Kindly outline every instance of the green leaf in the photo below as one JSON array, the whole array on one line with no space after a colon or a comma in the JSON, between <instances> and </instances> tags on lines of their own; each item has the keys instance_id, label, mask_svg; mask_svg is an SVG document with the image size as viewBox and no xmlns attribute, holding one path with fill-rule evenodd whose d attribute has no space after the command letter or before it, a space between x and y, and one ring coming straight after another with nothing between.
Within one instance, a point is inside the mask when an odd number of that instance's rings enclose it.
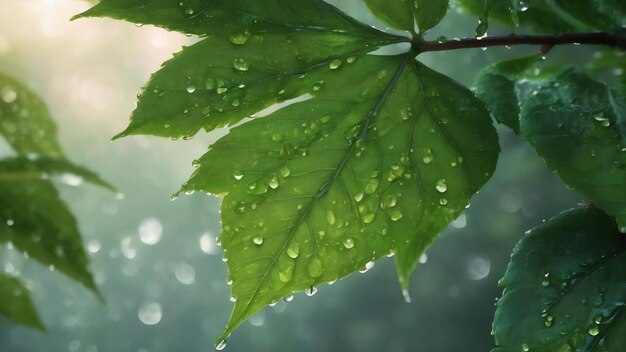
<instances>
[{"instance_id":1,"label":"green leaf","mask_svg":"<svg viewBox=\"0 0 626 352\"><path fill-rule=\"evenodd\" d=\"M297 31L313 31L321 33L334 33L361 32L380 37L381 32L362 24L339 11L331 5L321 0L274 0L270 1L248 0L188 0L184 1L164 0L106 0L73 18L94 17L109 17L139 24L153 24L170 30L199 35L229 35L237 41L243 41L246 36Z\"/></svg>"},{"instance_id":2,"label":"green leaf","mask_svg":"<svg viewBox=\"0 0 626 352\"><path fill-rule=\"evenodd\" d=\"M198 168L181 190L226 194L222 204L222 243L228 263L233 295L237 299L233 313L222 337L223 340L245 319L272 302L291 293L336 280L360 269L368 268L377 258L396 252L399 275L406 290L409 275L419 257L441 230L462 212L471 197L493 173L499 149L495 131L483 106L467 89L414 61L410 54L392 57L366 56L327 76L324 89L312 99L290 105L267 116L234 128L195 164Z\"/></svg>"},{"instance_id":3,"label":"green leaf","mask_svg":"<svg viewBox=\"0 0 626 352\"><path fill-rule=\"evenodd\" d=\"M519 133L519 116L520 112L516 89L516 85L517 81L528 76L528 70L541 60L540 55L534 55L523 58L501 62L488 66L479 72L474 83L476 90L476 95L482 100L498 122L507 126L513 130L516 134Z\"/></svg>"},{"instance_id":4,"label":"green leaf","mask_svg":"<svg viewBox=\"0 0 626 352\"><path fill-rule=\"evenodd\" d=\"M0 161L0 216L0 242L11 242L16 249L23 252L44 265L51 267L78 281L91 290L96 291L92 277L87 268L89 259L83 249L80 236L75 219L65 204L60 198L56 189L49 181L42 177L42 169L51 170L35 163L27 163L22 158L5 161ZM81 172L81 175L92 177L87 173ZM72 167L72 172L78 170Z\"/></svg>"},{"instance_id":5,"label":"green leaf","mask_svg":"<svg viewBox=\"0 0 626 352\"><path fill-rule=\"evenodd\" d=\"M47 108L38 96L23 84L8 76L0 73L0 133L14 149L18 153L23 155L30 154L44 155L54 157L61 157L63 153L57 139L56 125L50 116Z\"/></svg>"},{"instance_id":6,"label":"green leaf","mask_svg":"<svg viewBox=\"0 0 626 352\"><path fill-rule=\"evenodd\" d=\"M0 314L16 322L39 330L44 330L43 324L40 320L34 307L27 289L23 285L17 278L7 276L0 273L0 297L3 297L0 301Z\"/></svg>"},{"instance_id":7,"label":"green leaf","mask_svg":"<svg viewBox=\"0 0 626 352\"><path fill-rule=\"evenodd\" d=\"M569 70L553 79L528 82L520 89L521 113L521 132L527 140L544 159L549 167L555 170L564 183L575 189L609 214L616 217L621 231L626 231L626 152L626 147L623 143L623 116L624 96L612 93L609 87L591 79L586 75L577 71Z\"/></svg>"},{"instance_id":8,"label":"green leaf","mask_svg":"<svg viewBox=\"0 0 626 352\"><path fill-rule=\"evenodd\" d=\"M391 27L398 29L414 32L415 22L412 9L414 9L413 0L364 0L371 12Z\"/></svg>"},{"instance_id":9,"label":"green leaf","mask_svg":"<svg viewBox=\"0 0 626 352\"><path fill-rule=\"evenodd\" d=\"M517 6L513 8L514 0L491 0L487 3L483 0L459 0L460 4L471 13L480 17L480 22L476 32L478 36L484 35L489 25L489 19L493 19L511 26L521 26L530 27L536 31L548 33L559 33L581 31L586 30L585 26L562 13L545 1L534 0L529 2L522 3L522 7L527 8L525 11L516 10L512 13L512 9L520 8L520 1L517 1ZM485 5L489 4L493 4L491 8Z\"/></svg>"},{"instance_id":10,"label":"green leaf","mask_svg":"<svg viewBox=\"0 0 626 352\"><path fill-rule=\"evenodd\" d=\"M375 39L357 34L327 33L312 31L301 31L288 34L253 35L242 45L235 44L225 36L209 37L179 53L151 78L138 103L137 109L133 113L129 127L116 138L132 134L148 134L178 138L190 138L202 128L208 131L221 126L230 125L276 103L295 98L307 93L315 94L324 89L324 77L375 48L398 40L394 37Z\"/></svg>"},{"instance_id":11,"label":"green leaf","mask_svg":"<svg viewBox=\"0 0 626 352\"><path fill-rule=\"evenodd\" d=\"M491 352L539 351L544 352L591 351L620 352L626 349L626 270L626 239L617 231L614 220L595 208L573 209L552 219L532 230L515 248L508 268L501 284L504 288L503 297L498 301L494 324L494 329L497 347Z\"/></svg>"},{"instance_id":12,"label":"green leaf","mask_svg":"<svg viewBox=\"0 0 626 352\"><path fill-rule=\"evenodd\" d=\"M584 0L555 0L555 3L562 9L580 21L594 28L621 33L626 35L624 31L626 28L626 1L620 0L598 0L594 1Z\"/></svg>"},{"instance_id":13,"label":"green leaf","mask_svg":"<svg viewBox=\"0 0 626 352\"><path fill-rule=\"evenodd\" d=\"M412 9L419 29L419 33L422 34L434 27L444 18L448 10L449 0L414 0Z\"/></svg>"}]
</instances>

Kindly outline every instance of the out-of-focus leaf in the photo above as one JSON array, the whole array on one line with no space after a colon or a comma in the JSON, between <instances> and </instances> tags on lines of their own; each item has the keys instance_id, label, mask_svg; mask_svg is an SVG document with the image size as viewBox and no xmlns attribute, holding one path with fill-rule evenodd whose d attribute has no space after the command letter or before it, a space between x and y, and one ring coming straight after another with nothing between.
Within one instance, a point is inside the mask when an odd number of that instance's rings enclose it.
<instances>
[{"instance_id":1,"label":"out-of-focus leaf","mask_svg":"<svg viewBox=\"0 0 626 352\"><path fill-rule=\"evenodd\" d=\"M621 352L626 350L626 271L626 239L617 231L614 220L595 208L587 208L568 211L535 228L515 247L509 266L501 284L504 288L503 297L498 301L494 324L494 329L497 347L492 352L540 351L545 352L590 351Z\"/></svg>"},{"instance_id":2,"label":"out-of-focus leaf","mask_svg":"<svg viewBox=\"0 0 626 352\"><path fill-rule=\"evenodd\" d=\"M622 0L555 0L555 3L562 9L580 21L594 28L621 33L626 35L626 1Z\"/></svg>"},{"instance_id":3,"label":"out-of-focus leaf","mask_svg":"<svg viewBox=\"0 0 626 352\"><path fill-rule=\"evenodd\" d=\"M521 1L517 1L517 9L526 8L525 11L516 11L512 12L514 1L510 0L490 0L486 3L485 0L459 0L460 4L471 13L480 17L480 21L477 31L477 35L484 35L489 25L488 19L494 19L501 23L503 23L513 26L517 25L530 27L537 31L549 33L557 33L581 31L587 29L584 25L568 17L557 11L544 0ZM492 3L491 8L485 6Z\"/></svg>"},{"instance_id":4,"label":"out-of-focus leaf","mask_svg":"<svg viewBox=\"0 0 626 352\"><path fill-rule=\"evenodd\" d=\"M434 27L444 18L448 10L449 0L413 0L413 11L415 18L415 20L418 26L420 34L422 34Z\"/></svg>"},{"instance_id":5,"label":"out-of-focus leaf","mask_svg":"<svg viewBox=\"0 0 626 352\"><path fill-rule=\"evenodd\" d=\"M414 31L415 23L412 10L414 8L413 4L414 0L364 0L366 4L373 14L391 27L412 32Z\"/></svg>"},{"instance_id":6,"label":"out-of-focus leaf","mask_svg":"<svg viewBox=\"0 0 626 352\"><path fill-rule=\"evenodd\" d=\"M499 123L503 124L512 129L515 133L519 133L519 114L520 112L516 89L516 85L517 81L527 75L528 70L542 59L539 55L531 56L509 61L501 62L488 66L479 72L475 80L476 94L483 101Z\"/></svg>"},{"instance_id":7,"label":"out-of-focus leaf","mask_svg":"<svg viewBox=\"0 0 626 352\"><path fill-rule=\"evenodd\" d=\"M47 178L50 175L60 175L65 177L74 185L81 184L83 180L113 191L117 191L114 187L102 179L95 173L80 166L73 164L65 159L43 157L35 159L31 159L23 157L9 158L0 160L0 182L8 182L18 180L39 180Z\"/></svg>"},{"instance_id":8,"label":"out-of-focus leaf","mask_svg":"<svg viewBox=\"0 0 626 352\"><path fill-rule=\"evenodd\" d=\"M626 232L626 150L623 121L624 95L578 71L568 70L553 79L528 82L520 89L521 115L520 129L527 140L566 184L578 191L609 214L616 217L621 231Z\"/></svg>"},{"instance_id":9,"label":"out-of-focus leaf","mask_svg":"<svg viewBox=\"0 0 626 352\"><path fill-rule=\"evenodd\" d=\"M19 154L33 154L60 157L63 153L57 139L56 125L50 116L47 108L38 96L28 88L14 79L0 73L0 133Z\"/></svg>"},{"instance_id":10,"label":"out-of-focus leaf","mask_svg":"<svg viewBox=\"0 0 626 352\"><path fill-rule=\"evenodd\" d=\"M496 135L485 108L468 90L414 61L409 54L392 57L364 57L327 75L324 88L315 98L288 106L270 115L235 128L196 163L197 170L181 191L200 191L226 195L222 205L222 243L228 263L233 296L237 298L233 314L222 338L226 338L242 321L275 300L326 282L330 282L372 265L374 260L393 252L397 255L398 272L404 288L408 286L408 277L419 257L440 231L463 211L470 198L490 176L494 169L499 149Z\"/></svg>"},{"instance_id":11,"label":"out-of-focus leaf","mask_svg":"<svg viewBox=\"0 0 626 352\"><path fill-rule=\"evenodd\" d=\"M40 330L45 330L34 307L27 289L23 285L17 278L7 276L0 273L0 314L18 323Z\"/></svg>"},{"instance_id":12,"label":"out-of-focus leaf","mask_svg":"<svg viewBox=\"0 0 626 352\"><path fill-rule=\"evenodd\" d=\"M76 222L71 212L60 198L56 189L49 181L42 177L42 172L35 166L12 160L0 163L0 242L11 242L16 249L23 252L44 265L52 267L57 270L80 282L89 289L96 290L92 277L88 270L88 258L83 249Z\"/></svg>"}]
</instances>

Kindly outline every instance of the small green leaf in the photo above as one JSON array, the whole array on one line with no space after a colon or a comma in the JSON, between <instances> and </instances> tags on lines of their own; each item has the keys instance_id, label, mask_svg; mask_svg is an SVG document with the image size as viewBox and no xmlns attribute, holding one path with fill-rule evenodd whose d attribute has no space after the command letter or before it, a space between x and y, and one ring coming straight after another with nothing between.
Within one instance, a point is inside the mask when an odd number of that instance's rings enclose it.
<instances>
[{"instance_id":1,"label":"small green leaf","mask_svg":"<svg viewBox=\"0 0 626 352\"><path fill-rule=\"evenodd\" d=\"M47 108L38 96L23 84L8 76L0 74L0 133L18 154L34 154L55 157L60 157L63 153L57 139L57 132L56 125L50 116Z\"/></svg>"},{"instance_id":2,"label":"small green leaf","mask_svg":"<svg viewBox=\"0 0 626 352\"><path fill-rule=\"evenodd\" d=\"M544 159L549 167L555 170L564 183L578 191L609 214L616 217L621 230L626 232L626 161L626 146L622 144L623 138L618 122L622 120L619 105L623 106L623 98L611 93L610 87L593 80L583 73L577 71L569 70L552 79L529 82L520 86L521 118L520 126L522 133L527 140Z\"/></svg>"},{"instance_id":3,"label":"small green leaf","mask_svg":"<svg viewBox=\"0 0 626 352\"><path fill-rule=\"evenodd\" d=\"M488 66L479 72L475 80L476 94L485 104L498 122L507 126L512 129L515 133L519 133L519 104L516 91L516 85L517 81L528 76L528 70L542 59L538 54L514 60L501 62Z\"/></svg>"},{"instance_id":4,"label":"small green leaf","mask_svg":"<svg viewBox=\"0 0 626 352\"><path fill-rule=\"evenodd\" d=\"M410 55L388 57L367 56L343 67L340 73L327 75L326 89L312 99L290 105L267 116L234 128L195 164L198 168L182 190L226 194L222 204L222 243L229 266L235 308L222 338L226 338L242 321L270 303L293 292L341 278L390 253L396 252L399 276L405 289L408 284L408 278L419 257L440 231L463 211L470 198L492 174L499 151L495 132L485 109L468 90L414 61Z\"/></svg>"},{"instance_id":5,"label":"small green leaf","mask_svg":"<svg viewBox=\"0 0 626 352\"><path fill-rule=\"evenodd\" d=\"M0 160L0 182L22 181L33 180L41 180L47 178L48 175L61 175L68 179L71 178L70 183L76 185L86 181L115 192L116 189L93 172L82 167L74 164L65 159L41 157L42 158L31 159L23 157L17 157L15 158L9 158Z\"/></svg>"},{"instance_id":6,"label":"small green leaf","mask_svg":"<svg viewBox=\"0 0 626 352\"><path fill-rule=\"evenodd\" d=\"M415 6L412 4L415 0L364 0L366 4L373 14L391 27L398 29L414 32L415 22L412 10Z\"/></svg>"},{"instance_id":7,"label":"small green leaf","mask_svg":"<svg viewBox=\"0 0 626 352\"><path fill-rule=\"evenodd\" d=\"M414 0L412 9L419 29L419 33L422 34L434 27L444 18L447 13L449 4L449 0Z\"/></svg>"},{"instance_id":8,"label":"small green leaf","mask_svg":"<svg viewBox=\"0 0 626 352\"><path fill-rule=\"evenodd\" d=\"M494 324L496 346L491 352L543 351L547 352L587 351L623 352L626 347L626 270L626 239L616 229L615 221L595 208L570 210L533 229L515 248L508 268L501 284L504 288L503 297L498 301Z\"/></svg>"},{"instance_id":9,"label":"small green leaf","mask_svg":"<svg viewBox=\"0 0 626 352\"><path fill-rule=\"evenodd\" d=\"M40 330L44 330L43 325L34 307L27 289L24 286L17 278L7 276L0 273L0 297L3 297L0 301L0 314L18 323Z\"/></svg>"},{"instance_id":10,"label":"small green leaf","mask_svg":"<svg viewBox=\"0 0 626 352\"><path fill-rule=\"evenodd\" d=\"M178 138L190 138L202 128L209 131L215 128L233 124L273 104L301 96L306 93L315 94L327 89L324 84L324 76L340 71L344 66L377 47L396 41L396 37L382 38L363 37L358 33L321 33L314 31L301 31L288 34L271 34L251 36L244 45L235 44L227 36L211 36L186 49L164 64L163 68L153 75L139 100L137 108L133 113L129 127L116 138L132 134L148 134Z\"/></svg>"},{"instance_id":11,"label":"small green leaf","mask_svg":"<svg viewBox=\"0 0 626 352\"><path fill-rule=\"evenodd\" d=\"M360 31L378 36L382 33L362 24L341 12L331 5L321 0L274 0L270 1L248 0L189 0L185 1L163 0L107 0L72 18L95 17L108 17L125 20L137 24L152 24L170 30L199 35L222 35L243 38L249 35L301 31L315 31L321 33L340 33Z\"/></svg>"},{"instance_id":12,"label":"small green leaf","mask_svg":"<svg viewBox=\"0 0 626 352\"><path fill-rule=\"evenodd\" d=\"M626 26L626 1L622 0L598 0L594 1L586 0L555 0L555 3L562 9L580 21L594 28L610 31L624 33Z\"/></svg>"},{"instance_id":13,"label":"small green leaf","mask_svg":"<svg viewBox=\"0 0 626 352\"><path fill-rule=\"evenodd\" d=\"M60 198L54 186L42 176L41 170L34 166L15 159L0 162L0 220L0 242L11 242L15 248L43 264L61 272L78 281L91 290L97 291L92 278L87 268L89 259L83 249L80 236L75 219L65 204Z\"/></svg>"}]
</instances>

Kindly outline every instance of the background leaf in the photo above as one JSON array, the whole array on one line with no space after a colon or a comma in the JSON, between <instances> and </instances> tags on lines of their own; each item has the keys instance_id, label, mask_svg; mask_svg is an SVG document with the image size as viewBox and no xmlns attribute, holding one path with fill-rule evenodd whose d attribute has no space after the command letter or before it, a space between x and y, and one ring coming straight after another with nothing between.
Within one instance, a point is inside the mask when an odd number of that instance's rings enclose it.
<instances>
[{"instance_id":1,"label":"background leaf","mask_svg":"<svg viewBox=\"0 0 626 352\"><path fill-rule=\"evenodd\" d=\"M414 32L415 22L412 9L415 6L412 4L413 0L364 0L364 1L373 14L391 27L398 29Z\"/></svg>"},{"instance_id":2,"label":"background leaf","mask_svg":"<svg viewBox=\"0 0 626 352\"><path fill-rule=\"evenodd\" d=\"M444 18L448 10L449 0L413 0L413 12L419 29L419 33L422 34L434 27Z\"/></svg>"},{"instance_id":3,"label":"background leaf","mask_svg":"<svg viewBox=\"0 0 626 352\"><path fill-rule=\"evenodd\" d=\"M17 278L7 276L0 273L0 297L3 297L0 301L0 314L18 323L40 330L44 330L43 325L39 318L31 300L28 291Z\"/></svg>"},{"instance_id":4,"label":"background leaf","mask_svg":"<svg viewBox=\"0 0 626 352\"><path fill-rule=\"evenodd\" d=\"M626 21L626 3L622 0L603 0L599 1L577 0L555 0L555 3L562 9L584 23L594 28L616 32L620 32L625 35Z\"/></svg>"},{"instance_id":5,"label":"background leaf","mask_svg":"<svg viewBox=\"0 0 626 352\"><path fill-rule=\"evenodd\" d=\"M626 298L626 274L623 269L626 264L626 241L623 235L616 231L615 222L596 208L570 210L532 230L515 248L506 274L500 283L505 287L503 297L498 301L494 324L497 347L492 352L542 351L547 352L578 351L595 351L620 352L626 348L626 309L623 302Z\"/></svg>"},{"instance_id":6,"label":"background leaf","mask_svg":"<svg viewBox=\"0 0 626 352\"><path fill-rule=\"evenodd\" d=\"M63 153L57 139L56 125L50 116L47 108L38 96L23 84L8 76L0 73L0 133L18 154L35 154L56 157L62 156Z\"/></svg>"},{"instance_id":7,"label":"background leaf","mask_svg":"<svg viewBox=\"0 0 626 352\"><path fill-rule=\"evenodd\" d=\"M498 122L512 129L515 133L519 133L519 116L520 112L516 89L516 84L518 80L530 75L525 73L532 67L542 59L538 54L514 60L501 62L488 66L480 71L477 76L475 82L476 94L482 100Z\"/></svg>"},{"instance_id":8,"label":"background leaf","mask_svg":"<svg viewBox=\"0 0 626 352\"><path fill-rule=\"evenodd\" d=\"M555 170L563 182L581 193L609 214L617 217L621 231L626 231L626 154L622 140L621 129L616 126L622 119L619 106L623 106L623 96L612 94L607 86L591 79L585 74L577 71L569 70L552 79L526 83L524 88L520 90L521 112L521 131L525 138L544 159L549 167Z\"/></svg>"}]
</instances>

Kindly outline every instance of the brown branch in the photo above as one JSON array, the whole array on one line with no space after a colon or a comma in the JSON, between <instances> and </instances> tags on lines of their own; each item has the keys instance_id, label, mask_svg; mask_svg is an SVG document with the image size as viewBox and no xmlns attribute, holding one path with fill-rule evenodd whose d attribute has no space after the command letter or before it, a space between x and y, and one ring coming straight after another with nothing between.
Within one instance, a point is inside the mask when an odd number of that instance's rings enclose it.
<instances>
[{"instance_id":1,"label":"brown branch","mask_svg":"<svg viewBox=\"0 0 626 352\"><path fill-rule=\"evenodd\" d=\"M427 52L453 50L469 48L479 48L497 46L528 45L541 45L545 50L557 45L572 44L589 44L609 46L626 50L626 37L620 37L610 33L604 32L592 32L590 33L567 33L551 35L518 35L512 34L508 36L488 37L480 39L472 38L456 39L442 42L436 41L414 41L412 45L414 50L420 53Z\"/></svg>"}]
</instances>

